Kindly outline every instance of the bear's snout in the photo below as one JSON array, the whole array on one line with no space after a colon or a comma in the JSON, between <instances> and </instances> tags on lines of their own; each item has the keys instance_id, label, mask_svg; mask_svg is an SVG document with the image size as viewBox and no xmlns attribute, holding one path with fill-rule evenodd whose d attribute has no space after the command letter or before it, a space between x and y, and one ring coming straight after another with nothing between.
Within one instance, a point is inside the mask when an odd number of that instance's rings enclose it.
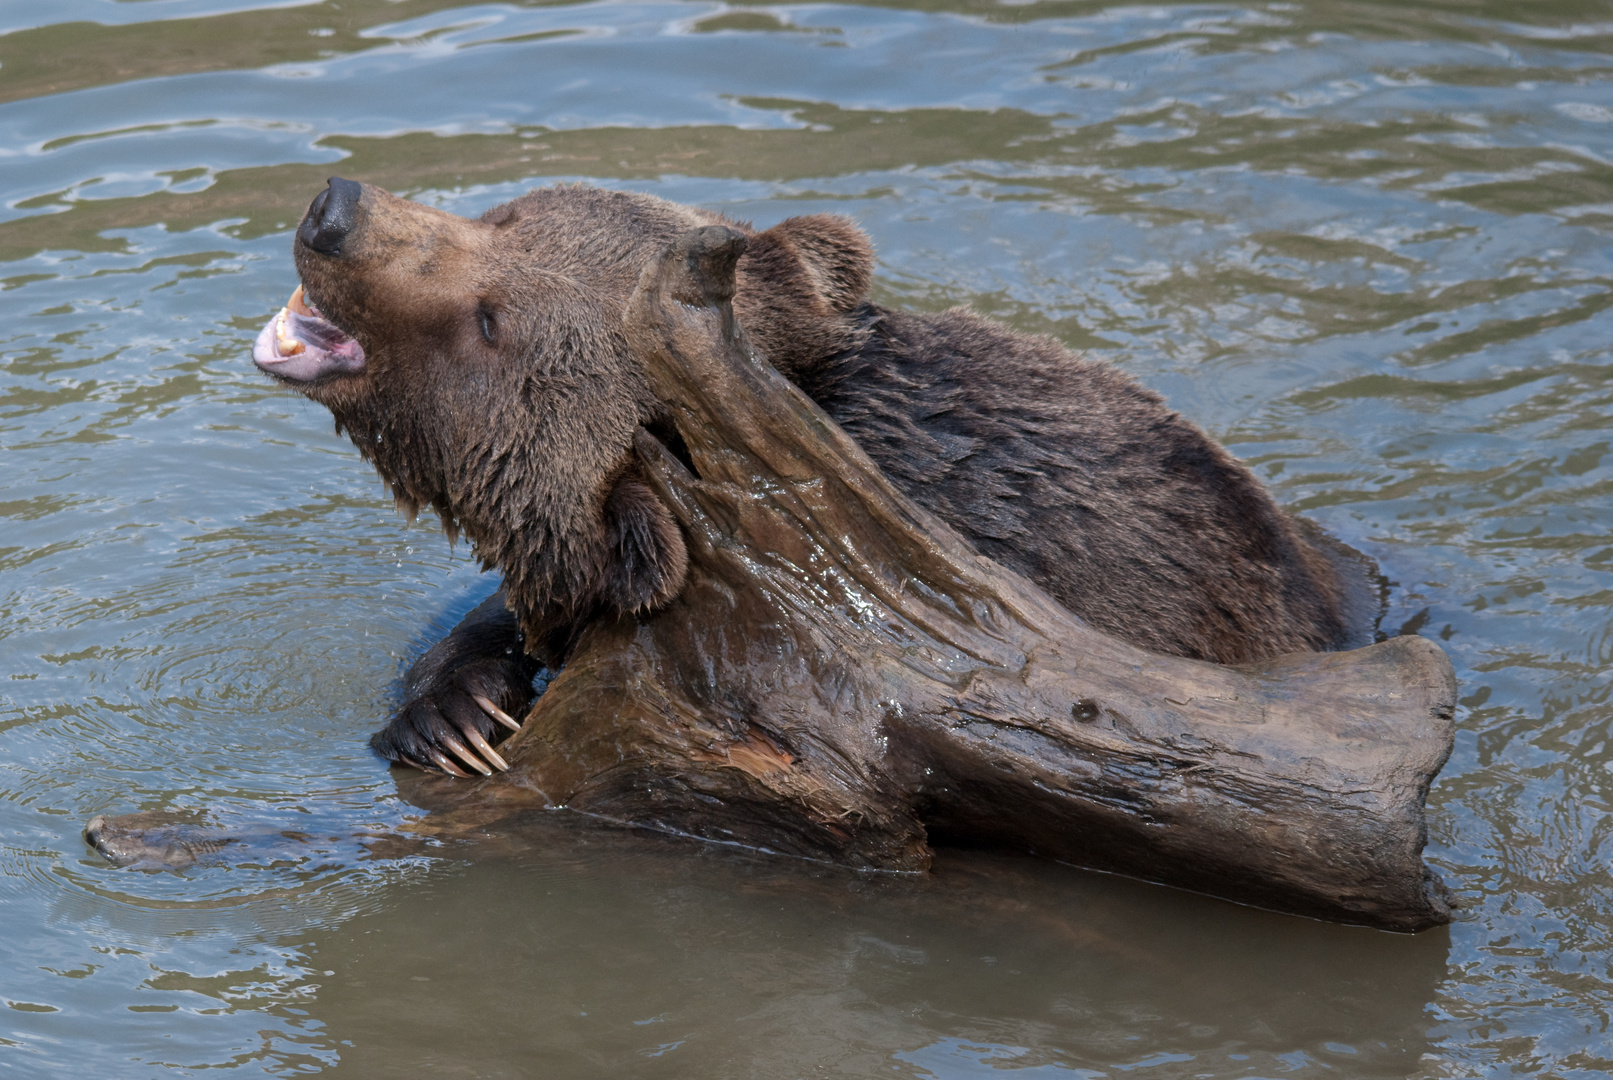
<instances>
[{"instance_id":1,"label":"bear's snout","mask_svg":"<svg viewBox=\"0 0 1613 1080\"><path fill-rule=\"evenodd\" d=\"M359 183L338 177L328 179L328 187L315 197L297 231L297 238L308 248L325 255L339 255L342 244L355 226L362 187Z\"/></svg>"}]
</instances>

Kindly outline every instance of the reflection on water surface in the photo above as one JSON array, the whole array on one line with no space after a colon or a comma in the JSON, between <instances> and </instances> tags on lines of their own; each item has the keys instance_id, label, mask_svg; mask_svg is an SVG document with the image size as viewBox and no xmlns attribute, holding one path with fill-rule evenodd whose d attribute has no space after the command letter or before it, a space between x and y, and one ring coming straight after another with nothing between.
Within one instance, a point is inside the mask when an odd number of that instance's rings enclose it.
<instances>
[{"instance_id":1,"label":"reflection on water surface","mask_svg":"<svg viewBox=\"0 0 1613 1080\"><path fill-rule=\"evenodd\" d=\"M0 892L5 902L0 1063L19 1076L351 1071L355 1076L974 1076L1141 1077L1605 1075L1608 1071L1613 542L1608 308L1613 305L1613 21L1597 3L994 4L458 3L65 0L0 6L0 635ZM489 588L428 523L406 527L323 412L262 382L246 359L252 334L292 287L288 231L325 177L339 171L468 214L552 179L624 185L768 222L819 209L855 214L879 247L881 299L931 309L960 302L1120 362L1250 459L1282 500L1378 558L1395 583L1386 625L1437 637L1455 660L1465 693L1457 752L1434 790L1431 856L1467 904L1467 921L1412 939L1327 927L1029 861L955 852L929 880L869 878L538 819L516 834L396 856L353 839L404 822L411 808L364 748L403 661ZM85 852L77 831L96 812L186 810L298 832L306 841L182 876L116 872Z\"/></svg>"}]
</instances>

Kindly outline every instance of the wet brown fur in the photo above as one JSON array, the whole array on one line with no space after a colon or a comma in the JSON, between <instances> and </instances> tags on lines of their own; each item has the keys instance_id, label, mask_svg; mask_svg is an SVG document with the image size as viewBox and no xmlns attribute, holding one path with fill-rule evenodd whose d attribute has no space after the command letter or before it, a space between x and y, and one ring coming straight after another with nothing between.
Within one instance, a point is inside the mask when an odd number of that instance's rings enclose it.
<instances>
[{"instance_id":1,"label":"wet brown fur","mask_svg":"<svg viewBox=\"0 0 1613 1080\"><path fill-rule=\"evenodd\" d=\"M677 593L687 560L679 530L638 475L630 445L636 428L657 422L659 410L619 330L620 315L645 263L683 232L705 224L734 224L752 237L739 271L736 312L760 350L848 431L903 491L968 536L983 553L1031 578L1088 623L1149 649L1228 663L1362 643L1374 613L1351 597L1365 589L1361 566L1341 562L1315 529L1284 514L1250 472L1152 392L1109 365L1080 358L1051 339L1017 333L958 309L928 316L889 310L867 301L874 259L867 237L848 219L826 215L793 218L759 233L720 215L636 194L571 185L536 190L471 221L365 186L356 227L337 256L296 245L296 262L310 299L365 348L367 370L297 387L324 405L386 480L405 513L434 508L448 531L470 537L483 563L500 570L530 651L554 666L580 623L600 613L648 612Z\"/></svg>"}]
</instances>

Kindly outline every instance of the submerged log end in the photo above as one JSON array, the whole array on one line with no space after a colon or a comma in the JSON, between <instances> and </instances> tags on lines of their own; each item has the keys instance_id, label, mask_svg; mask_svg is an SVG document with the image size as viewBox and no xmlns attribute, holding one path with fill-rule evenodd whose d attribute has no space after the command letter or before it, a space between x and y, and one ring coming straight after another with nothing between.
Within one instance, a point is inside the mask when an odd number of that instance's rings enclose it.
<instances>
[{"instance_id":1,"label":"submerged log end","mask_svg":"<svg viewBox=\"0 0 1613 1080\"><path fill-rule=\"evenodd\" d=\"M1422 859L1428 838L1427 801L1432 784L1453 751L1458 688L1451 660L1435 642L1410 634L1346 653L1322 654L1301 665L1298 658L1285 658L1297 679L1327 668L1334 679L1316 678L1313 683L1334 705L1318 725L1320 736L1339 746L1350 743L1374 750L1372 765L1351 776L1347 769L1366 758L1344 755L1340 775L1361 789L1348 795L1362 808L1362 835L1328 838L1342 854L1353 839L1363 870L1360 888L1338 898L1342 910L1383 929L1413 932L1451 922L1454 898L1440 876Z\"/></svg>"},{"instance_id":2,"label":"submerged log end","mask_svg":"<svg viewBox=\"0 0 1613 1080\"><path fill-rule=\"evenodd\" d=\"M1341 921L1360 921L1386 929L1413 931L1450 922L1452 897L1441 879L1422 859L1427 840L1427 801L1432 783L1454 749L1457 685L1452 662L1435 642L1416 636L1405 636L1347 652L1284 656L1262 666L1257 675L1270 695L1267 717L1296 734L1294 746L1311 746L1317 772L1306 786L1333 803L1334 813L1309 824L1317 866L1344 871L1336 878L1319 877L1313 893L1327 910L1321 916Z\"/></svg>"}]
</instances>

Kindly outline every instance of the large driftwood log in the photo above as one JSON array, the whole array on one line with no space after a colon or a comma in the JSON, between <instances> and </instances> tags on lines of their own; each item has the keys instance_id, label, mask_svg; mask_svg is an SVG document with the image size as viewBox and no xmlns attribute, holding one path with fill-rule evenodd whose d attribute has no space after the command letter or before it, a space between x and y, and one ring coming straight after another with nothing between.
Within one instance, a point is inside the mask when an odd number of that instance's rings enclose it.
<instances>
[{"instance_id":1,"label":"large driftwood log","mask_svg":"<svg viewBox=\"0 0 1613 1080\"><path fill-rule=\"evenodd\" d=\"M1088 628L1026 580L975 553L954 531L904 497L828 417L750 349L729 305L743 236L714 226L691 233L645 270L624 327L674 418L693 470L648 433L637 444L650 479L687 531L692 568L680 599L648 619L594 624L518 732L501 748L512 769L474 784L433 785L444 804L559 805L620 822L854 866L911 871L928 866L931 838L998 845L1293 913L1408 932L1449 921L1445 888L1423 864L1425 794L1453 744L1454 672L1437 645L1409 636L1346 653L1293 655L1244 669L1151 654Z\"/></svg>"}]
</instances>

